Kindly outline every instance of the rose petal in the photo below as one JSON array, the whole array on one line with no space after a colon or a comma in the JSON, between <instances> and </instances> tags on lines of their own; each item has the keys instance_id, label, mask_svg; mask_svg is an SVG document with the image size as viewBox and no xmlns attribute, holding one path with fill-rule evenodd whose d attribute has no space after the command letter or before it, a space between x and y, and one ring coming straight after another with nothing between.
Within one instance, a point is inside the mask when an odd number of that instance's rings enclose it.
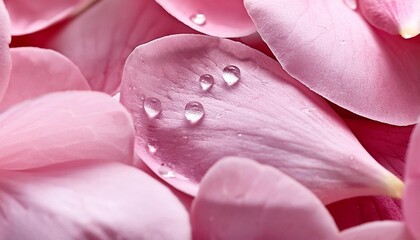
<instances>
[{"instance_id":1,"label":"rose petal","mask_svg":"<svg viewBox=\"0 0 420 240\"><path fill-rule=\"evenodd\" d=\"M11 171L2 171L0 181L1 186L0 195L1 202L0 229L0 236L4 239L15 239L19 240L30 239L122 239L190 239L190 227L188 213L175 196L165 187L142 172L119 163L99 161L77 161L38 169L17 172Z\"/></svg>"},{"instance_id":2,"label":"rose petal","mask_svg":"<svg viewBox=\"0 0 420 240\"><path fill-rule=\"evenodd\" d=\"M204 177L197 196L193 203L191 214L194 238L199 239L286 239L291 240L296 239L338 239L338 231L333 220L319 200L308 190L293 179L271 167L262 165L248 159L233 157L223 159L213 166Z\"/></svg>"},{"instance_id":3,"label":"rose petal","mask_svg":"<svg viewBox=\"0 0 420 240\"><path fill-rule=\"evenodd\" d=\"M404 214L407 224L413 235L416 239L420 238L420 230L418 226L420 225L420 209L419 205L420 199L420 139L420 127L417 125L414 129L409 146L407 153L406 172L406 188L404 192L404 201L403 210Z\"/></svg>"},{"instance_id":4,"label":"rose petal","mask_svg":"<svg viewBox=\"0 0 420 240\"><path fill-rule=\"evenodd\" d=\"M9 17L4 5L3 1L0 1L0 102L8 85L10 75L11 67L11 59L9 50L9 46L8 46L11 41L10 30L10 26Z\"/></svg>"},{"instance_id":5,"label":"rose petal","mask_svg":"<svg viewBox=\"0 0 420 240\"><path fill-rule=\"evenodd\" d=\"M199 1L193 0L156 0L162 7L172 15L185 24L198 31L207 34L220 37L243 37L255 32L255 27L246 10L243 4L243 0L232 0L228 1L220 0L203 0Z\"/></svg>"},{"instance_id":6,"label":"rose petal","mask_svg":"<svg viewBox=\"0 0 420 240\"><path fill-rule=\"evenodd\" d=\"M48 165L60 162L83 159L118 160L131 164L133 160L134 132L131 117L127 111L117 102L105 94L94 92L74 92L52 93L33 100L17 104L0 115L0 169L24 169Z\"/></svg>"},{"instance_id":7,"label":"rose petal","mask_svg":"<svg viewBox=\"0 0 420 240\"><path fill-rule=\"evenodd\" d=\"M377 222L366 224L361 225L357 227L351 228L340 233L342 234L340 239L345 240L361 240L359 239L368 240L377 240L381 239L392 240L413 240L416 238L413 238L406 228L406 226L403 222L391 221L384 221L380 222Z\"/></svg>"},{"instance_id":8,"label":"rose petal","mask_svg":"<svg viewBox=\"0 0 420 240\"><path fill-rule=\"evenodd\" d=\"M133 115L137 131L136 151L151 169L177 188L191 194L195 194L198 183L209 167L222 157L236 155L252 158L260 162L277 167L313 190L325 202L362 194L387 194L395 196L400 189L402 183L373 160L361 146L339 118L323 100L283 72L281 68L275 61L263 54L242 44L228 40L199 35L178 35L162 38L138 47L128 58L124 71L121 101ZM204 118L195 124L190 124L184 116L185 106L189 101L198 101L204 106ZM143 107L144 97L160 98L162 111L155 120L149 118ZM239 68L241 76L237 84L230 86L223 81L222 70L231 63ZM199 79L202 74L211 74L216 82L209 91L205 92L200 88Z\"/></svg>"},{"instance_id":9,"label":"rose petal","mask_svg":"<svg viewBox=\"0 0 420 240\"><path fill-rule=\"evenodd\" d=\"M22 48L12 48L11 53L13 66L8 87L4 97L0 103L0 111L4 110L8 107L19 102L29 99L34 98L53 91L76 90L90 90L90 87L78 68L72 62L62 55L56 52L51 50L28 47Z\"/></svg>"},{"instance_id":10,"label":"rose petal","mask_svg":"<svg viewBox=\"0 0 420 240\"><path fill-rule=\"evenodd\" d=\"M103 0L94 5L81 15L66 25L44 34L40 34L24 40L41 47L53 49L65 55L77 65L91 85L92 89L109 93L117 93L120 84L123 66L127 57L134 48L138 45L152 40L159 37L175 33L185 33L192 32L193 30L176 20L166 12L156 3L150 0L121 0L117 1L111 0Z\"/></svg>"},{"instance_id":11,"label":"rose petal","mask_svg":"<svg viewBox=\"0 0 420 240\"><path fill-rule=\"evenodd\" d=\"M17 0L4 0L4 2L10 15L12 25L11 26L11 31L12 35L22 35L32 33L48 27L76 13L97 0L39 0L35 1Z\"/></svg>"},{"instance_id":12,"label":"rose petal","mask_svg":"<svg viewBox=\"0 0 420 240\"><path fill-rule=\"evenodd\" d=\"M379 121L396 125L406 125L415 123L420 113L420 68L420 38L406 40L374 29L356 12L347 7L342 1L330 0L315 1L307 0L290 1L282 0L278 1L264 0L245 0L247 9L263 39L269 46L287 72L316 92L333 102L360 115Z\"/></svg>"}]
</instances>

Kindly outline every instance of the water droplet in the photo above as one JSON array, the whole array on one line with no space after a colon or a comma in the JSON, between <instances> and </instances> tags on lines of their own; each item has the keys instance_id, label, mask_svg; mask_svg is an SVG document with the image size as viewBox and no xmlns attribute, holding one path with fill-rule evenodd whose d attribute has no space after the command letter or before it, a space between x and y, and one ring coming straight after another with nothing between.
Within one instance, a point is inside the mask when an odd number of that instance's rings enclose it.
<instances>
[{"instance_id":1,"label":"water droplet","mask_svg":"<svg viewBox=\"0 0 420 240\"><path fill-rule=\"evenodd\" d=\"M191 21L197 25L201 26L205 25L206 21L206 16L204 14L200 13L195 13L197 14L192 15L190 18Z\"/></svg>"},{"instance_id":2,"label":"water droplet","mask_svg":"<svg viewBox=\"0 0 420 240\"><path fill-rule=\"evenodd\" d=\"M207 91L212 87L214 83L214 79L212 75L208 74L203 74L205 75L200 76L199 81L201 88L203 91Z\"/></svg>"},{"instance_id":3,"label":"water droplet","mask_svg":"<svg viewBox=\"0 0 420 240\"><path fill-rule=\"evenodd\" d=\"M195 123L199 121L204 115L204 109L202 104L198 102L193 101L186 104L185 109L185 114L184 112L185 117L189 122L194 124Z\"/></svg>"},{"instance_id":4,"label":"water droplet","mask_svg":"<svg viewBox=\"0 0 420 240\"><path fill-rule=\"evenodd\" d=\"M238 138L239 137L242 137L244 135L241 133L237 133Z\"/></svg>"},{"instance_id":5,"label":"water droplet","mask_svg":"<svg viewBox=\"0 0 420 240\"><path fill-rule=\"evenodd\" d=\"M149 153L153 154L157 152L158 148L158 143L156 139L152 138L153 139L149 139L147 143L147 149L149 152Z\"/></svg>"},{"instance_id":6,"label":"water droplet","mask_svg":"<svg viewBox=\"0 0 420 240\"><path fill-rule=\"evenodd\" d=\"M233 65L228 65L230 66L226 66L223 70L223 78L228 85L231 86L235 84L239 81L241 73L240 72L239 68Z\"/></svg>"},{"instance_id":7,"label":"water droplet","mask_svg":"<svg viewBox=\"0 0 420 240\"><path fill-rule=\"evenodd\" d=\"M163 165L159 167L158 172L159 175L165 178L172 178L176 177L176 174L171 169L164 165Z\"/></svg>"},{"instance_id":8,"label":"water droplet","mask_svg":"<svg viewBox=\"0 0 420 240\"><path fill-rule=\"evenodd\" d=\"M144 100L144 109L149 118L155 118L159 115L162 110L162 105L160 100L156 98L152 97L149 97Z\"/></svg>"}]
</instances>

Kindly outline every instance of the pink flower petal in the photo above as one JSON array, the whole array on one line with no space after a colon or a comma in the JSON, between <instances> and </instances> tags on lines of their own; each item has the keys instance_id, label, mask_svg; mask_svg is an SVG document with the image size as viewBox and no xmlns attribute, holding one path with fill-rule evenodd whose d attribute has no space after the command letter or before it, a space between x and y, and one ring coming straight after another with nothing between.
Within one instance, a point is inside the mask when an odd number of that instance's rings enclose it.
<instances>
[{"instance_id":1,"label":"pink flower petal","mask_svg":"<svg viewBox=\"0 0 420 240\"><path fill-rule=\"evenodd\" d=\"M62 240L73 239L176 239L189 240L191 237L188 213L175 196L165 187L142 172L119 163L99 161L76 161L34 170L18 171L2 171L0 181L1 186L0 195L1 204L0 227L0 236L4 239L58 239Z\"/></svg>"},{"instance_id":2,"label":"pink flower petal","mask_svg":"<svg viewBox=\"0 0 420 240\"><path fill-rule=\"evenodd\" d=\"M83 159L118 160L131 164L133 160L134 132L131 117L127 111L120 104L110 97L102 93L92 92L74 92L52 93L33 100L18 104L0 114L0 169L24 169L48 165L55 163Z\"/></svg>"},{"instance_id":3,"label":"pink flower petal","mask_svg":"<svg viewBox=\"0 0 420 240\"><path fill-rule=\"evenodd\" d=\"M346 240L406 240L415 240L406 228L406 226L403 222L391 221L384 221L380 222L377 222L366 224L361 225L357 227L351 228L341 233L341 238L339 239Z\"/></svg>"},{"instance_id":4,"label":"pink flower petal","mask_svg":"<svg viewBox=\"0 0 420 240\"><path fill-rule=\"evenodd\" d=\"M313 190L325 203L353 196L367 194L387 194L393 196L398 195L402 185L401 181L381 167L362 147L340 119L331 109L324 100L284 73L278 63L265 55L240 43L201 35L178 35L162 38L138 47L128 58L124 71L121 93L121 101L133 115L137 133L136 152L151 169L177 188L194 195L197 190L197 185L205 173L216 161L225 156L242 156L251 158L263 163L277 167ZM204 110L202 119L195 124L188 121L184 115L187 103L195 101L202 103ZM239 68L241 77L237 83L230 86L223 80L222 71L227 65L234 65ZM203 91L198 80L204 74L211 74L216 82L208 91ZM148 106L159 106L154 98L159 98L163 111L153 111ZM144 100L150 116L157 116L151 120L144 108Z\"/></svg>"},{"instance_id":5,"label":"pink flower petal","mask_svg":"<svg viewBox=\"0 0 420 240\"><path fill-rule=\"evenodd\" d=\"M342 107L361 115L375 120L397 125L406 125L415 123L420 113L420 67L420 38L405 40L398 36L392 36L379 30L374 29L356 12L347 7L342 1L330 0L315 1L309 0L288 1L284 0L275 1L267 0L245 0L246 6L259 32L287 72L316 92Z\"/></svg>"},{"instance_id":6,"label":"pink flower petal","mask_svg":"<svg viewBox=\"0 0 420 240\"><path fill-rule=\"evenodd\" d=\"M419 229L420 221L420 180L420 127L417 125L414 129L409 146L407 155L406 172L406 188L404 192L404 203L403 208L404 214L407 224L413 235L416 239L420 239L420 227Z\"/></svg>"},{"instance_id":7,"label":"pink flower petal","mask_svg":"<svg viewBox=\"0 0 420 240\"><path fill-rule=\"evenodd\" d=\"M384 31L394 35L400 35L405 38L410 38L414 37L420 33L420 0L406 0L402 1L396 0L360 0L360 8L362 13L366 20L374 26Z\"/></svg>"},{"instance_id":8,"label":"pink flower petal","mask_svg":"<svg viewBox=\"0 0 420 240\"><path fill-rule=\"evenodd\" d=\"M204 177L197 197L194 201L191 212L194 239L286 239L290 240L297 239L338 239L338 231L333 220L320 201L307 189L293 179L271 167L262 165L248 159L232 157L223 159L212 167Z\"/></svg>"},{"instance_id":9,"label":"pink flower petal","mask_svg":"<svg viewBox=\"0 0 420 240\"><path fill-rule=\"evenodd\" d=\"M77 65L91 85L92 89L109 93L113 93L117 92L120 84L123 66L127 57L134 48L138 45L152 40L159 37L175 33L185 33L192 32L193 30L176 20L166 12L156 3L150 0L103 0L93 6L69 23L55 30L33 36L25 40L39 46L53 49L65 55Z\"/></svg>"},{"instance_id":10,"label":"pink flower petal","mask_svg":"<svg viewBox=\"0 0 420 240\"><path fill-rule=\"evenodd\" d=\"M202 0L198 1L194 0L156 0L162 7L172 15L185 24L198 31L207 34L220 37L243 37L255 32L255 27L246 10L244 7L243 0L231 0L227 1L223 0Z\"/></svg>"},{"instance_id":11,"label":"pink flower petal","mask_svg":"<svg viewBox=\"0 0 420 240\"><path fill-rule=\"evenodd\" d=\"M87 6L95 0L39 0L35 1L17 0L4 0L4 2L10 15L12 25L11 30L12 35L22 35L32 33L41 30L54 24L76 13Z\"/></svg>"},{"instance_id":12,"label":"pink flower petal","mask_svg":"<svg viewBox=\"0 0 420 240\"><path fill-rule=\"evenodd\" d=\"M11 42L9 17L4 5L3 1L0 1L0 102L8 85L11 68L11 59L9 49L9 43Z\"/></svg>"},{"instance_id":13,"label":"pink flower petal","mask_svg":"<svg viewBox=\"0 0 420 240\"><path fill-rule=\"evenodd\" d=\"M76 90L90 90L90 87L78 68L72 62L62 55L56 52L51 50L28 47L23 48L11 48L12 64L13 66L8 87L4 97L0 103L0 111L4 110L8 107L19 102L29 99L34 98L53 91Z\"/></svg>"}]
</instances>

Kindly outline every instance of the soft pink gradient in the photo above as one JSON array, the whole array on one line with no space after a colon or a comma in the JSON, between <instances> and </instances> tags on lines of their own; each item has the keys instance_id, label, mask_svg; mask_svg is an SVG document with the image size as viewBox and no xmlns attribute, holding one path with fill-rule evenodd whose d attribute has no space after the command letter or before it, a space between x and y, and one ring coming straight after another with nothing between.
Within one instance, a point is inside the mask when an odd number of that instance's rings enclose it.
<instances>
[{"instance_id":1,"label":"soft pink gradient","mask_svg":"<svg viewBox=\"0 0 420 240\"><path fill-rule=\"evenodd\" d=\"M78 90L90 90L89 85L77 67L72 62L62 55L52 50L28 47L11 48L12 66L13 64L8 88L3 98L0 102L0 111L3 111L12 105L22 101L40 96L47 93L55 91Z\"/></svg>"},{"instance_id":2,"label":"soft pink gradient","mask_svg":"<svg viewBox=\"0 0 420 240\"><path fill-rule=\"evenodd\" d=\"M242 37L254 33L256 30L254 24L248 15L243 3L243 0L231 0L227 1L223 0L156 0L163 8L179 20L190 27L200 32L210 35L221 37ZM191 18L197 14L202 14L205 18L205 24L196 24Z\"/></svg>"},{"instance_id":3,"label":"soft pink gradient","mask_svg":"<svg viewBox=\"0 0 420 240\"><path fill-rule=\"evenodd\" d=\"M10 75L11 67L11 59L9 49L9 44L11 40L10 31L10 24L9 17L4 5L3 1L0 1L0 102L8 85Z\"/></svg>"},{"instance_id":4,"label":"soft pink gradient","mask_svg":"<svg viewBox=\"0 0 420 240\"><path fill-rule=\"evenodd\" d=\"M319 94L338 105L365 117L395 125L407 125L415 123L420 113L420 67L420 37L406 40L398 36L392 36L380 30L375 29L357 12L347 7L343 1L337 0L323 0L319 1L305 0L290 1L282 0L277 1L265 0L245 0L246 7L263 39L268 45L286 71L291 75Z\"/></svg>"},{"instance_id":5,"label":"soft pink gradient","mask_svg":"<svg viewBox=\"0 0 420 240\"><path fill-rule=\"evenodd\" d=\"M364 224L354 228L352 228L342 232L340 238L342 240L416 240L410 233L407 228L405 223L401 222L391 221L384 221L378 222Z\"/></svg>"},{"instance_id":6,"label":"soft pink gradient","mask_svg":"<svg viewBox=\"0 0 420 240\"><path fill-rule=\"evenodd\" d=\"M357 195L384 194L396 196L402 183L378 164L363 148L345 125L324 100L287 75L275 61L261 53L242 44L228 40L199 35L177 35L159 39L140 46L129 56L124 71L121 93L121 101L133 115L137 137L136 152L157 174L162 165L174 170L178 176L163 179L175 187L192 195L196 193L198 183L207 170L218 160L224 156L237 155L252 158L262 163L275 166L304 184L312 190L326 203ZM184 117L184 107L190 101L199 101L204 107L205 115L201 121L196 124L189 124ZM162 111L157 119L149 119L143 108L143 100L148 97L158 97L162 103ZM241 70L241 78L236 85L228 86L222 79L222 69L231 63ZM207 93L200 89L199 79L202 74L212 74L215 80L215 84ZM149 153L147 143L157 144L157 151L153 154Z\"/></svg>"}]
</instances>

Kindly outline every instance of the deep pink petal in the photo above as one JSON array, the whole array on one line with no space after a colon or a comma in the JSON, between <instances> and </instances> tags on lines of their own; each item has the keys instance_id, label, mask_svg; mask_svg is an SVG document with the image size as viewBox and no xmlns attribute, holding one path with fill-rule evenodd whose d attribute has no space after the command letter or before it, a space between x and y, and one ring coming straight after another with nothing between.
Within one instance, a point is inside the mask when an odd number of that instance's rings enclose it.
<instances>
[{"instance_id":1,"label":"deep pink petal","mask_svg":"<svg viewBox=\"0 0 420 240\"><path fill-rule=\"evenodd\" d=\"M132 164L133 160L134 130L131 117L122 105L104 93L75 91L73 92L51 93L36 99L18 104L0 114L0 169L24 169L48 165L55 163L83 159L116 160Z\"/></svg>"},{"instance_id":2,"label":"deep pink petal","mask_svg":"<svg viewBox=\"0 0 420 240\"><path fill-rule=\"evenodd\" d=\"M277 1L265 0L245 0L246 6L260 33L287 72L316 92L337 104L360 115L376 120L396 125L406 125L415 123L420 113L420 67L420 38L406 40L372 28L357 12L352 10L339 0L323 0L319 1L305 0L291 1L281 0Z\"/></svg>"},{"instance_id":3,"label":"deep pink petal","mask_svg":"<svg viewBox=\"0 0 420 240\"><path fill-rule=\"evenodd\" d=\"M333 220L320 201L313 193L291 178L271 167L262 165L248 159L232 157L221 160L213 166L203 178L197 197L193 202L191 217L194 238L199 239L286 239L290 240L297 239L329 239L334 240L338 239L338 230Z\"/></svg>"},{"instance_id":4,"label":"deep pink petal","mask_svg":"<svg viewBox=\"0 0 420 240\"><path fill-rule=\"evenodd\" d=\"M133 115L137 133L136 151L139 156L157 173L174 186L191 194L197 192L197 184L205 173L216 161L225 156L237 155L251 158L263 163L277 167L316 192L323 201L328 202L356 195L371 194L385 194L397 196L402 183L379 165L362 147L340 119L331 109L324 100L284 73L278 63L265 55L240 43L229 40L199 35L177 35L159 39L139 47L130 55L125 66L121 94L121 101ZM204 117L195 124L188 123L184 115L185 107L189 101L199 101L204 107ZM150 119L143 107L145 98L159 98L163 109L156 119ZM231 63L239 68L241 76L237 84L230 86L223 81L222 70ZM199 79L202 74L212 74L215 84L206 92L201 89Z\"/></svg>"},{"instance_id":5,"label":"deep pink petal","mask_svg":"<svg viewBox=\"0 0 420 240\"><path fill-rule=\"evenodd\" d=\"M99 239L103 240L126 239L172 239L189 240L191 235L188 213L175 196L165 187L144 173L133 168L119 163L99 161L76 161L38 169L16 172L3 170L0 175L0 198L1 202L0 229L0 235L1 239L25 240L30 239L58 239L62 240L85 239Z\"/></svg>"},{"instance_id":6,"label":"deep pink petal","mask_svg":"<svg viewBox=\"0 0 420 240\"><path fill-rule=\"evenodd\" d=\"M411 235L407 229L405 224L403 222L393 221L379 221L372 223L364 224L347 230L342 232L340 239L345 240L405 240L416 240Z\"/></svg>"},{"instance_id":7,"label":"deep pink petal","mask_svg":"<svg viewBox=\"0 0 420 240\"><path fill-rule=\"evenodd\" d=\"M211 35L221 37L242 37L255 32L255 27L246 10L244 7L243 0L231 0L227 1L223 0L155 0L171 14L183 23L200 32Z\"/></svg>"},{"instance_id":8,"label":"deep pink petal","mask_svg":"<svg viewBox=\"0 0 420 240\"><path fill-rule=\"evenodd\" d=\"M406 188L404 192L404 202L403 209L405 218L408 226L412 233L415 238L420 239L420 190L420 127L416 126L414 129L409 146L407 154L406 173Z\"/></svg>"},{"instance_id":9,"label":"deep pink petal","mask_svg":"<svg viewBox=\"0 0 420 240\"><path fill-rule=\"evenodd\" d=\"M410 38L414 37L420 33L420 0L406 0L402 1L396 0L361 0L359 5L362 13L366 20L376 27L384 31L394 35L400 35L405 38Z\"/></svg>"},{"instance_id":10,"label":"deep pink petal","mask_svg":"<svg viewBox=\"0 0 420 240\"><path fill-rule=\"evenodd\" d=\"M127 57L134 48L140 44L147 42L159 37L175 33L183 33L192 32L193 30L176 20L165 11L153 0L102 0L93 6L69 23L54 30L33 36L24 40L41 47L50 48L62 53L75 63L81 70L84 75L91 85L92 89L109 93L113 93L117 92L120 84L123 66Z\"/></svg>"},{"instance_id":11,"label":"deep pink petal","mask_svg":"<svg viewBox=\"0 0 420 240\"><path fill-rule=\"evenodd\" d=\"M10 26L9 17L4 5L3 1L0 1L0 102L6 89L8 85L11 68L11 60L9 48L9 44L11 40L10 31Z\"/></svg>"},{"instance_id":12,"label":"deep pink petal","mask_svg":"<svg viewBox=\"0 0 420 240\"><path fill-rule=\"evenodd\" d=\"M51 50L28 47L11 49L12 63L13 66L8 87L4 97L0 103L0 111L4 110L8 107L16 103L29 99L34 98L47 93L55 91L76 90L90 90L89 85L77 67L72 62L62 55L57 52Z\"/></svg>"},{"instance_id":13,"label":"deep pink petal","mask_svg":"<svg viewBox=\"0 0 420 240\"><path fill-rule=\"evenodd\" d=\"M88 5L96 0L39 0L35 1L17 0L4 0L4 2L10 15L12 25L11 26L11 31L12 35L22 35L32 33L41 30L70 16L73 15Z\"/></svg>"}]
</instances>

